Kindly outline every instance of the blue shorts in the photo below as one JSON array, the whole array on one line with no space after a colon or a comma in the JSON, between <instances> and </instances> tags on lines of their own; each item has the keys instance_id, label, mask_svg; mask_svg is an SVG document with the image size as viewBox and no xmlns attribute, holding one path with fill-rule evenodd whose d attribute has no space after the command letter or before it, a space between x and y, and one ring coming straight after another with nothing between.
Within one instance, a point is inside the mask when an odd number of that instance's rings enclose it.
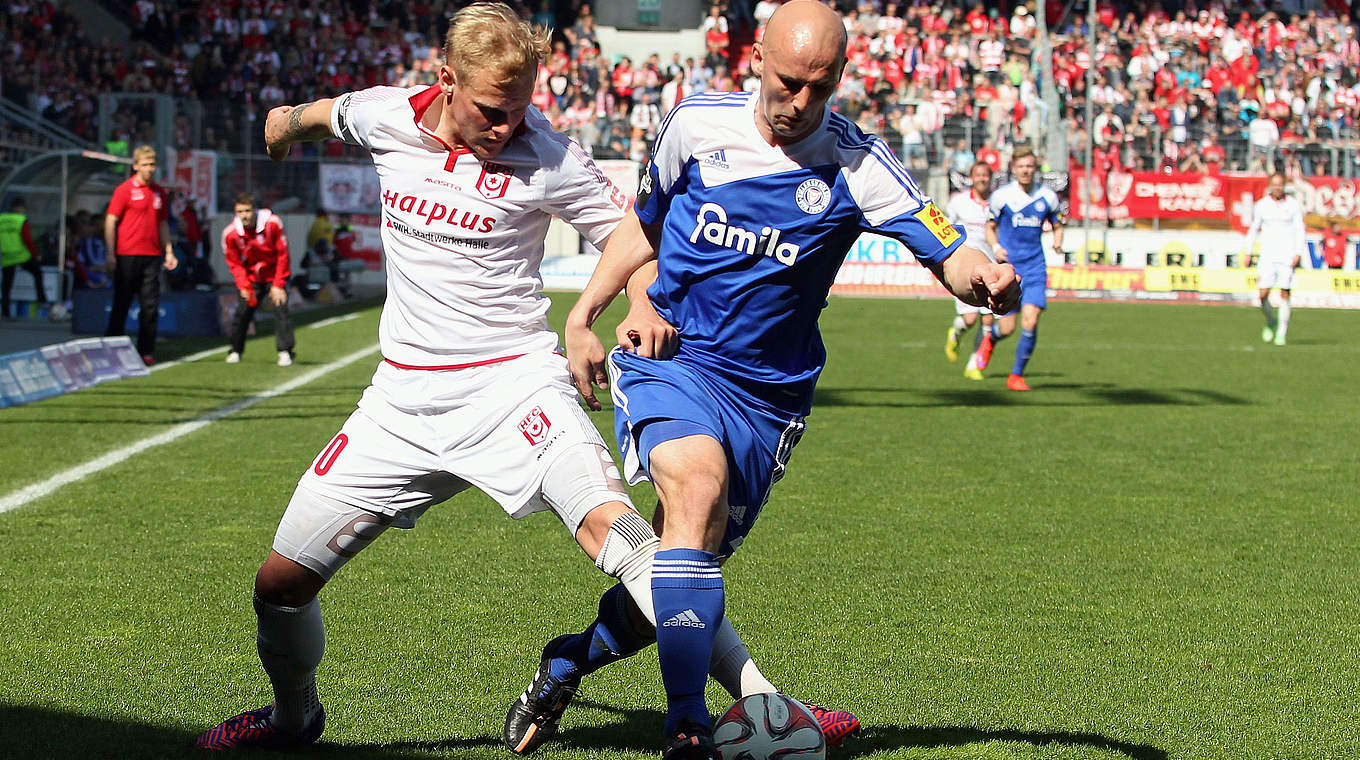
<instances>
[{"instance_id":1,"label":"blue shorts","mask_svg":"<svg viewBox=\"0 0 1360 760\"><path fill-rule=\"evenodd\" d=\"M705 434L720 442L727 454L729 516L719 555L728 557L745 538L769 496L772 485L783 476L790 455L805 429L804 418L781 412L711 372L678 359L652 360L616 348L609 356L612 395L615 409L615 429L626 478L631 485L645 480L651 446L692 434Z\"/></svg>"},{"instance_id":2,"label":"blue shorts","mask_svg":"<svg viewBox=\"0 0 1360 760\"><path fill-rule=\"evenodd\" d=\"M1021 305L1033 305L1040 309L1046 309L1047 271L1046 266L1021 268L1016 266L1016 272L1021 276ZM1018 309L1007 314L998 316L1009 316L1016 313Z\"/></svg>"}]
</instances>

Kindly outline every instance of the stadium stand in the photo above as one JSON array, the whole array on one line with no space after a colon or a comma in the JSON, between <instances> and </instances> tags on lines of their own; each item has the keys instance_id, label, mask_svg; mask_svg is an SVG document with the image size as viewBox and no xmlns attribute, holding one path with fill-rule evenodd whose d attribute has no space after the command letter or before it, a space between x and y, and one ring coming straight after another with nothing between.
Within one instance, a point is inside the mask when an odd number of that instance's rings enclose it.
<instances>
[{"instance_id":1,"label":"stadium stand","mask_svg":"<svg viewBox=\"0 0 1360 760\"><path fill-rule=\"evenodd\" d=\"M1098 163L1142 170L1272 170L1355 176L1360 105L1360 43L1345 3L1296 0L1293 14L1251 3L1230 14L1224 2L1101 2L1098 6L1094 55L1086 46L1085 18L1060 1L1047 3L1053 78L1074 167L1082 164L1086 131L1093 130ZM175 146L210 148L225 154L258 154L262 115L272 106L376 84L411 85L434 80L445 18L462 3L446 1L329 3L238 0L207 2L105 2L104 8L128 24L127 46L94 40L64 5L40 0L9 3L0 23L5 45L2 98L81 140L95 140L102 93L170 93L176 97ZM931 4L840 1L850 35L848 68L834 106L868 130L882 134L918 170L961 165L976 157L1003 159L1018 142L1042 146L1044 102L1038 68L1038 29L1033 6L945 0ZM552 54L538 81L535 104L601 158L642 158L660 118L678 97L698 91L751 88L750 46L778 1L719 3L701 20L705 49L663 52L636 61L602 50L589 3L543 0L522 11L557 30ZM152 138L149 102L120 102L104 145L112 151ZM44 148L43 137L22 134L7 119L0 151ZM350 149L335 143L300 149L318 157L346 157ZM1096 107L1092 125L1084 122L1087 95ZM1087 91L1085 71L1094 65L1095 85Z\"/></svg>"}]
</instances>

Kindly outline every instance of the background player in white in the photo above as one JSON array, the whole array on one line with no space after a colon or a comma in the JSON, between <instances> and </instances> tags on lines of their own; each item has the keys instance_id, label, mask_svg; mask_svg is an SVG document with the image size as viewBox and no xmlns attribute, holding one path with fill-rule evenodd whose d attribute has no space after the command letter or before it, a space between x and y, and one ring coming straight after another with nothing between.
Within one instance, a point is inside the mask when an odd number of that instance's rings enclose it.
<instances>
[{"instance_id":1,"label":"background player in white","mask_svg":"<svg viewBox=\"0 0 1360 760\"><path fill-rule=\"evenodd\" d=\"M1306 235L1303 210L1298 200L1285 194L1286 179L1284 173L1274 173L1268 179L1267 194L1254 204L1252 221L1248 231L1245 253L1249 258L1259 240L1260 246L1257 271L1260 306L1267 323L1262 330L1262 341L1285 345L1291 313L1290 300L1295 271L1306 251ZM1278 287L1280 298L1278 316L1270 301L1270 290Z\"/></svg>"},{"instance_id":2,"label":"background player in white","mask_svg":"<svg viewBox=\"0 0 1360 760\"><path fill-rule=\"evenodd\" d=\"M314 677L324 651L324 632L317 594L337 570L390 526L410 528L424 511L475 484L516 518L547 508L557 513L598 567L628 584L647 584L656 539L647 522L633 510L606 447L579 405L556 336L548 327L538 271L550 214L562 217L599 247L622 218L627 200L583 153L528 105L544 51L547 30L533 29L502 4L481 3L461 10L452 17L437 85L411 88L378 87L301 105L276 107L266 117L265 140L271 157L282 160L294 142L335 137L370 150L382 183L388 293L379 330L383 359L356 410L299 481L255 584L258 653L275 692L273 704L237 715L199 737L196 746L209 749L294 746L316 741L325 723Z\"/></svg>"},{"instance_id":3,"label":"background player in white","mask_svg":"<svg viewBox=\"0 0 1360 760\"><path fill-rule=\"evenodd\" d=\"M992 217L989 205L993 173L990 166L984 162L976 162L971 168L969 174L970 188L952 194L946 207L946 214L950 221L964 230L968 237L969 243L992 258L991 251L996 243L994 229L987 224ZM956 315L948 331L945 349L946 356L951 363L957 361L959 343L963 334L980 321L983 330L989 329L993 321L992 312L984 306L974 306L956 298L955 303ZM981 329L978 334L979 341L982 334Z\"/></svg>"}]
</instances>

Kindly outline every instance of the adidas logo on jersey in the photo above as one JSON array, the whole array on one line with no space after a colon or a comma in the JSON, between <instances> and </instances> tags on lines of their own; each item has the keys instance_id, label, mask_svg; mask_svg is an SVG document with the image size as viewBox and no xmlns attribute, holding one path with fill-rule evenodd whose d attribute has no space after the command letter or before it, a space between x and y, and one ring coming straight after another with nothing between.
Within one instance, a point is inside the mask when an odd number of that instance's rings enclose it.
<instances>
[{"instance_id":1,"label":"adidas logo on jersey","mask_svg":"<svg viewBox=\"0 0 1360 760\"><path fill-rule=\"evenodd\" d=\"M697 243L700 237L713 244L751 255L762 255L771 257L788 267L796 261L801 246L790 243L778 243L782 230L765 226L758 233L741 227L729 226L726 208L716 203L709 202L701 206L696 217L696 225L689 239L690 243Z\"/></svg>"},{"instance_id":2,"label":"adidas logo on jersey","mask_svg":"<svg viewBox=\"0 0 1360 760\"><path fill-rule=\"evenodd\" d=\"M661 625L664 627L683 627L705 629L706 625L701 621L692 609L687 609L667 620Z\"/></svg>"},{"instance_id":3,"label":"adidas logo on jersey","mask_svg":"<svg viewBox=\"0 0 1360 760\"><path fill-rule=\"evenodd\" d=\"M705 165L723 169L731 169L730 164L726 161L725 149L721 149L701 159L701 163Z\"/></svg>"}]
</instances>

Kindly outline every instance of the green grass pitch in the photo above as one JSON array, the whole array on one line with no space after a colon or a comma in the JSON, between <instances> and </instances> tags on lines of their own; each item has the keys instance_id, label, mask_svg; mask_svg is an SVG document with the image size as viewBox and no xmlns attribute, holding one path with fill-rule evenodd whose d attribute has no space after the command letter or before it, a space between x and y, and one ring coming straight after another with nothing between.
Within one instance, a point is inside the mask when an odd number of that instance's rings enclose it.
<instances>
[{"instance_id":1,"label":"green grass pitch","mask_svg":"<svg viewBox=\"0 0 1360 760\"><path fill-rule=\"evenodd\" d=\"M942 354L948 302L833 298L821 321L830 356L807 431L754 534L725 570L729 614L769 677L794 695L857 712L866 728L831 758L1238 760L1360 758L1356 660L1360 633L1360 523L1356 519L1360 312L1296 310L1287 348L1260 344L1260 312L1239 307L1055 303L1044 318L1026 395L1003 390L1016 340L999 345L986 383L970 383ZM231 714L271 700L255 650L249 586L298 476L347 416L377 362L377 354L0 515L0 756L20 758L187 758L193 736ZM508 758L499 740L507 703L521 692L548 637L585 625L606 582L549 514L511 522L488 498L474 492L431 510L415 531L392 531L348 566L322 594L329 644L318 682L330 717L322 742L306 756L349 758ZM278 369L268 335L252 341L240 366L211 358L0 413L0 497L105 453L219 409L376 342L376 309L369 303L357 319L299 332L299 365ZM653 650L592 676L541 758L642 758L659 749L664 698ZM213 345L186 341L166 344L166 356ZM654 501L645 485L633 497L648 515ZM730 700L712 685L709 706L723 710ZM555 327L573 297L556 295ZM608 411L594 416L611 441ZM600 324L611 335L617 307Z\"/></svg>"}]
</instances>

